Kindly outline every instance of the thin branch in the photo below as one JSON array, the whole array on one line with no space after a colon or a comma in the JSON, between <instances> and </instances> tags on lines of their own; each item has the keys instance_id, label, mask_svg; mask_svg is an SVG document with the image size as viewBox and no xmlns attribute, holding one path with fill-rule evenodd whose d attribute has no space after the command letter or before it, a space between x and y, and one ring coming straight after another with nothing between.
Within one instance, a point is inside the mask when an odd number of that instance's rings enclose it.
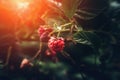
<instances>
[{"instance_id":1,"label":"thin branch","mask_svg":"<svg viewBox=\"0 0 120 80\"><path fill-rule=\"evenodd\" d=\"M5 64L4 66L8 65L11 54L12 47L11 45L8 49L8 53Z\"/></svg>"},{"instance_id":2,"label":"thin branch","mask_svg":"<svg viewBox=\"0 0 120 80\"><path fill-rule=\"evenodd\" d=\"M38 57L41 52L43 43L40 41L40 49L38 51L31 60L32 61L36 58Z\"/></svg>"}]
</instances>

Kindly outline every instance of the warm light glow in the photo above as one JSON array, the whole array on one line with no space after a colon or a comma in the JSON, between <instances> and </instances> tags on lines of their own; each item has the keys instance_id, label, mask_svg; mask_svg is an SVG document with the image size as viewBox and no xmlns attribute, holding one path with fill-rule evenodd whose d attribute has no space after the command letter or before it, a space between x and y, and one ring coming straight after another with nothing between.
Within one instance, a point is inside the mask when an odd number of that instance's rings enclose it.
<instances>
[{"instance_id":1,"label":"warm light glow","mask_svg":"<svg viewBox=\"0 0 120 80\"><path fill-rule=\"evenodd\" d=\"M28 8L29 6L29 2L20 2L18 3L17 4L17 8L19 9L23 9L23 10Z\"/></svg>"},{"instance_id":2,"label":"warm light glow","mask_svg":"<svg viewBox=\"0 0 120 80\"><path fill-rule=\"evenodd\" d=\"M14 22L15 23L18 25L19 23L19 27L21 25L33 27L37 25L38 23L38 25L42 23L40 18L41 18L41 16L46 12L44 11L48 11L49 7L48 9L47 3L48 5L47 1L49 0L0 0L0 8L3 8L2 11L0 11L1 14L5 14L7 16L3 16L3 20L5 17L6 21L8 17L10 18L9 20L5 22L5 21L3 21L7 24L8 22L9 24L12 19Z\"/></svg>"},{"instance_id":3,"label":"warm light glow","mask_svg":"<svg viewBox=\"0 0 120 80\"><path fill-rule=\"evenodd\" d=\"M1 5L7 9L13 11L13 13L18 14L25 14L22 12L28 12L28 10L32 7L29 5L33 4L33 0L1 0L0 5ZM35 3L35 2L34 1L34 3Z\"/></svg>"},{"instance_id":4,"label":"warm light glow","mask_svg":"<svg viewBox=\"0 0 120 80\"><path fill-rule=\"evenodd\" d=\"M54 0L47 0L55 4L59 7L63 6L62 5L61 3Z\"/></svg>"},{"instance_id":5,"label":"warm light glow","mask_svg":"<svg viewBox=\"0 0 120 80\"><path fill-rule=\"evenodd\" d=\"M19 13L23 13L23 12L28 10L30 7L30 5L32 1L30 0L11 0L11 3L13 7L13 10L19 12Z\"/></svg>"}]
</instances>

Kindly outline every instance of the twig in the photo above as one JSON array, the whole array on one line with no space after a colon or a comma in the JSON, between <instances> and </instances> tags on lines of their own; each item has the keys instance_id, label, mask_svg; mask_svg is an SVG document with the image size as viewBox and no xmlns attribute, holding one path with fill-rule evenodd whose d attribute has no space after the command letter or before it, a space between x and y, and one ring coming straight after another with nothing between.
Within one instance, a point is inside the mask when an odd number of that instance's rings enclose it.
<instances>
[{"instance_id":1,"label":"twig","mask_svg":"<svg viewBox=\"0 0 120 80\"><path fill-rule=\"evenodd\" d=\"M33 60L38 57L41 52L43 43L40 41L40 49L38 51L30 61L34 61Z\"/></svg>"},{"instance_id":2,"label":"twig","mask_svg":"<svg viewBox=\"0 0 120 80\"><path fill-rule=\"evenodd\" d=\"M8 65L11 53L12 47L11 45L8 49L8 53L5 64L4 65L4 66Z\"/></svg>"}]
</instances>

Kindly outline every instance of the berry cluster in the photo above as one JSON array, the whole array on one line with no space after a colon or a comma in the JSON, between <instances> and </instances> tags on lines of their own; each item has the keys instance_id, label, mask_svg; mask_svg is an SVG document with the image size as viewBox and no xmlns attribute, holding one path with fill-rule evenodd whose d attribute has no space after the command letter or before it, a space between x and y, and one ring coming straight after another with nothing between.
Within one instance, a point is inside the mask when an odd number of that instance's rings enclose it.
<instances>
[{"instance_id":1,"label":"berry cluster","mask_svg":"<svg viewBox=\"0 0 120 80\"><path fill-rule=\"evenodd\" d=\"M41 42L46 42L48 47L47 51L46 49L46 53L47 55L51 55L55 56L56 54L56 53L60 52L64 49L65 41L64 43L64 38L60 37L52 36L48 35L52 32L53 32L53 28L52 28L48 26L40 26L38 30L38 32L40 39Z\"/></svg>"}]
</instances>

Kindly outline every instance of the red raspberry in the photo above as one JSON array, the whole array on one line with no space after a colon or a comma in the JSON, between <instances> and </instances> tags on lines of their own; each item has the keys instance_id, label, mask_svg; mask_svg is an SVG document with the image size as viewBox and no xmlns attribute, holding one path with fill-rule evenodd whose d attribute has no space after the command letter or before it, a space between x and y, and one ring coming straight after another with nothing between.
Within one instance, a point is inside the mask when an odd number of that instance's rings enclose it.
<instances>
[{"instance_id":1,"label":"red raspberry","mask_svg":"<svg viewBox=\"0 0 120 80\"><path fill-rule=\"evenodd\" d=\"M41 41L46 42L48 41L50 37L48 36L51 31L52 33L53 29L52 28L43 26L40 26L38 30L38 35L39 33L40 39Z\"/></svg>"},{"instance_id":2,"label":"red raspberry","mask_svg":"<svg viewBox=\"0 0 120 80\"><path fill-rule=\"evenodd\" d=\"M51 37L48 42L48 46L52 53L53 52L61 52L64 48L65 42L64 44L64 39L63 38L59 38Z\"/></svg>"}]
</instances>

